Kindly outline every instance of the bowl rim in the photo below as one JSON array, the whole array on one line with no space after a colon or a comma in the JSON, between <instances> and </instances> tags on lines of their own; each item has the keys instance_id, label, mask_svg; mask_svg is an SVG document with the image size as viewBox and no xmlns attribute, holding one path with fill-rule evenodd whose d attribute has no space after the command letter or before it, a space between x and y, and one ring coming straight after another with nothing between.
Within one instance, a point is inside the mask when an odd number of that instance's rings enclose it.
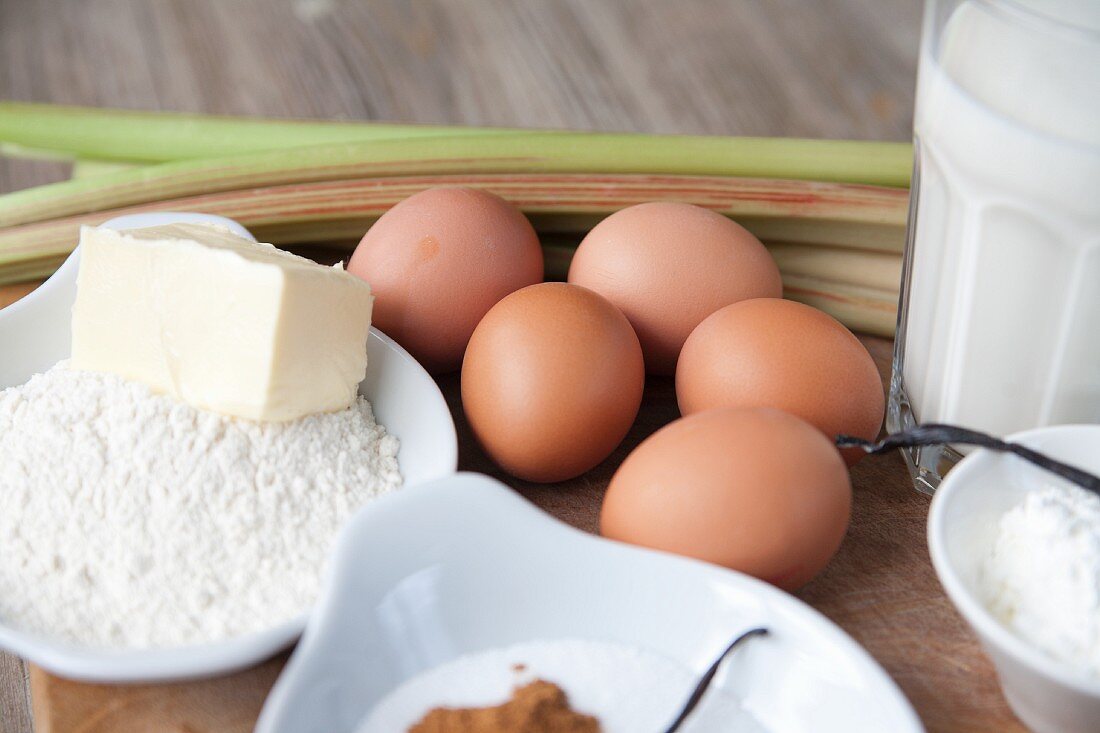
<instances>
[{"instance_id":1,"label":"bowl rim","mask_svg":"<svg viewBox=\"0 0 1100 733\"><path fill-rule=\"evenodd\" d=\"M1051 681L1085 695L1100 698L1100 679L1073 670L1067 665L1042 651L1015 634L989 611L961 578L952 564L947 548L946 521L956 495L963 491L994 461L1023 460L1013 455L999 453L982 448L965 457L947 475L933 496L927 523L927 537L932 565L949 599L985 645L995 648L1032 672L1043 676ZM1100 424L1070 424L1040 427L1011 434L1004 439L1028 445L1040 438L1085 431L1092 432L1100 439Z\"/></svg>"}]
</instances>

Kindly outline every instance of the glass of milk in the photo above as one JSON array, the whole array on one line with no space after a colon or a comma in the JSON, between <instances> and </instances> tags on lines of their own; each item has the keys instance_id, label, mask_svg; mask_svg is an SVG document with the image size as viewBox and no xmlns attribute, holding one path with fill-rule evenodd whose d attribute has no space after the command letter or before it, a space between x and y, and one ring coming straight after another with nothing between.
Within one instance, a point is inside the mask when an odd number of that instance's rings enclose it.
<instances>
[{"instance_id":1,"label":"glass of milk","mask_svg":"<svg viewBox=\"0 0 1100 733\"><path fill-rule=\"evenodd\" d=\"M923 423L949 423L1001 435L1048 424L1100 423L1100 0L928 0L925 11L914 124L915 167L887 426L891 432ZM961 451L948 447L912 450L906 455L918 489L932 492Z\"/></svg>"}]
</instances>

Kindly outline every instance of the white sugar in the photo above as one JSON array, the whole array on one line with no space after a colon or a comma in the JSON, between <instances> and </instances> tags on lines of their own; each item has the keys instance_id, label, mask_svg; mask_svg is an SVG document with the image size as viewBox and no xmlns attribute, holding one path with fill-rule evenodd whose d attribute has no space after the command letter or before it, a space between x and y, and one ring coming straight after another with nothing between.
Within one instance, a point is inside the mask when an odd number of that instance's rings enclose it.
<instances>
[{"instance_id":1,"label":"white sugar","mask_svg":"<svg viewBox=\"0 0 1100 733\"><path fill-rule=\"evenodd\" d=\"M572 710L597 717L604 733L656 733L672 722L698 681L698 676L677 662L653 652L615 643L581 640L550 640L528 642L464 656L429 670L409 680L383 699L362 724L358 733L395 733L407 730L434 707L477 707L501 704L509 699L514 688L539 678L556 684L566 692ZM684 733L720 730L735 733L754 733L765 729L726 692L712 687L683 729Z\"/></svg>"}]
</instances>

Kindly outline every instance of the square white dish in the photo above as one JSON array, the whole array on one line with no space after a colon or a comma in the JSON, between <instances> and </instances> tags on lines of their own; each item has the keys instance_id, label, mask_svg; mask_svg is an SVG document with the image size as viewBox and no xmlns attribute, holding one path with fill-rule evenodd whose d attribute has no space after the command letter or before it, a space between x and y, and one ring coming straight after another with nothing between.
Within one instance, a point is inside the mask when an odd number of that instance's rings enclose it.
<instances>
[{"instance_id":1,"label":"square white dish","mask_svg":"<svg viewBox=\"0 0 1100 733\"><path fill-rule=\"evenodd\" d=\"M380 699L415 675L467 654L536 639L592 639L641 647L677 661L699 676L737 633L754 625L766 625L772 633L741 648L714 683L743 702L745 708L772 731L921 732L920 721L894 683L864 650L824 617L795 598L761 581L712 565L593 537L551 518L495 480L474 474L460 474L390 495L366 507L344 528L319 602L298 647L268 699L257 726L258 733L352 733ZM670 709L668 719L652 722L656 732L678 712Z\"/></svg>"},{"instance_id":2,"label":"square white dish","mask_svg":"<svg viewBox=\"0 0 1100 733\"><path fill-rule=\"evenodd\" d=\"M272 629L218 643L170 649L116 651L85 648L20 631L0 622L0 646L58 675L80 680L100 682L145 682L175 680L223 674L255 664L292 644L305 626L307 613ZM372 327L367 344L369 368L359 391L371 401L376 419L400 440L399 465L406 486L455 473L457 465L457 439L450 411L434 380L404 349ZM47 282L21 300L0 311L0 389L17 385L69 356L70 319L80 255L76 250ZM236 222L202 214L161 213L129 217L104 224L118 228L148 226L175 221L215 221L247 234Z\"/></svg>"}]
</instances>

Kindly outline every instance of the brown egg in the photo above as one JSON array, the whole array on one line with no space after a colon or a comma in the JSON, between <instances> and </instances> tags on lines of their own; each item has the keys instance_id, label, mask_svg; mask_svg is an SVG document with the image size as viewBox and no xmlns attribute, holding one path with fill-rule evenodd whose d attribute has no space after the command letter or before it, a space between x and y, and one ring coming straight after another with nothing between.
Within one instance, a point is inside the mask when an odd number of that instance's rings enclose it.
<instances>
[{"instance_id":1,"label":"brown egg","mask_svg":"<svg viewBox=\"0 0 1100 733\"><path fill-rule=\"evenodd\" d=\"M536 232L520 211L492 193L466 188L442 187L422 191L393 206L366 233L350 260L348 271L370 282L375 297L372 323L403 346L433 374L457 370L473 329L492 306L509 293L543 279L543 258Z\"/></svg>"},{"instance_id":2,"label":"brown egg","mask_svg":"<svg viewBox=\"0 0 1100 733\"><path fill-rule=\"evenodd\" d=\"M621 309L633 326L641 342L648 372L671 376L685 339L702 320L722 307L748 298L779 297L783 291L777 265L757 238L741 226L714 211L683 203L655 202L629 207L609 216L592 229L579 246L569 269L568 282L594 289Z\"/></svg>"},{"instance_id":3,"label":"brown egg","mask_svg":"<svg viewBox=\"0 0 1100 733\"><path fill-rule=\"evenodd\" d=\"M884 395L877 367L867 350L849 330L827 314L804 304L782 299L755 299L725 307L702 322L685 343L676 371L676 393L681 412L686 415L717 407L771 407L783 410L812 423L831 440L841 433L871 439L877 435L883 419ZM845 452L845 459L853 464L863 453L854 450Z\"/></svg>"},{"instance_id":4,"label":"brown egg","mask_svg":"<svg viewBox=\"0 0 1100 733\"><path fill-rule=\"evenodd\" d=\"M811 425L776 409L724 409L709 411L679 419L649 437L630 454L612 478L601 511L601 533L610 538L693 557L744 572L788 590L798 588L819 572L837 550L847 529L852 493L846 467L831 443Z\"/></svg>"},{"instance_id":5,"label":"brown egg","mask_svg":"<svg viewBox=\"0 0 1100 733\"><path fill-rule=\"evenodd\" d=\"M603 461L624 438L638 412L644 384L644 364L638 340L624 316L608 301L590 290L565 283L542 283L519 290L497 303L477 326L466 352L461 373L461 394L467 420L486 453L509 474L534 482L555 482L575 477Z\"/></svg>"}]
</instances>

